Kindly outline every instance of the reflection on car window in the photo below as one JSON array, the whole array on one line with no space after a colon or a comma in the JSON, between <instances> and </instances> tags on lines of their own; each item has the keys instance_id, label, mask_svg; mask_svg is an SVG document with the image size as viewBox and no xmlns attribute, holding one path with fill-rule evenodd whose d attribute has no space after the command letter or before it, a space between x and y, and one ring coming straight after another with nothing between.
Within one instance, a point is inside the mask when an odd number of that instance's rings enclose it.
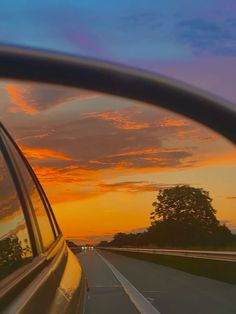
<instances>
[{"instance_id":1,"label":"reflection on car window","mask_svg":"<svg viewBox=\"0 0 236 314\"><path fill-rule=\"evenodd\" d=\"M7 143L10 148L12 153L13 153L16 163L23 176L27 191L30 196L31 201L36 217L41 235L44 249L45 250L52 244L55 239L53 231L45 208L34 181L33 181L32 177L27 168L21 157L17 151L12 143L12 142L7 139Z\"/></svg>"},{"instance_id":2,"label":"reflection on car window","mask_svg":"<svg viewBox=\"0 0 236 314\"><path fill-rule=\"evenodd\" d=\"M44 201L44 203L48 211L49 216L51 220L53 227L55 236L58 237L60 234L60 230L55 220L54 216L52 212L52 210L45 194L44 191L41 190L41 195Z\"/></svg>"},{"instance_id":3,"label":"reflection on car window","mask_svg":"<svg viewBox=\"0 0 236 314\"><path fill-rule=\"evenodd\" d=\"M0 153L0 279L4 278L4 277L20 267L21 266L31 261L33 259L30 241L23 213L17 193L13 182L1 152Z\"/></svg>"},{"instance_id":4,"label":"reflection on car window","mask_svg":"<svg viewBox=\"0 0 236 314\"><path fill-rule=\"evenodd\" d=\"M34 183L30 176L28 182L29 183L28 188L30 193L31 201L33 205L38 223L42 238L44 249L47 249L51 244L54 240L54 236L50 223L49 219L41 199Z\"/></svg>"}]
</instances>

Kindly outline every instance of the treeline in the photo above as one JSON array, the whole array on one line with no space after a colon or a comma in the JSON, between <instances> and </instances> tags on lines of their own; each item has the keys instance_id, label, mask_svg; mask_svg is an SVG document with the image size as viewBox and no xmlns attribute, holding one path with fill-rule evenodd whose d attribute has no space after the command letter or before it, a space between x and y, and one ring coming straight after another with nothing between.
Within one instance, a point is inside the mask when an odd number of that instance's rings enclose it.
<instances>
[{"instance_id":1,"label":"treeline","mask_svg":"<svg viewBox=\"0 0 236 314\"><path fill-rule=\"evenodd\" d=\"M171 248L190 248L199 247L206 248L213 247L211 248L226 247L235 244L236 248L236 235L231 232L225 225L221 225L216 228L214 232L206 234L200 230L190 228L186 228L180 224L164 223L159 223L158 225L149 227L147 230L141 233L119 233L115 234L113 238L110 242L106 241L101 241L97 246L130 247L157 247L164 248L162 247Z\"/></svg>"},{"instance_id":2,"label":"treeline","mask_svg":"<svg viewBox=\"0 0 236 314\"><path fill-rule=\"evenodd\" d=\"M216 212L212 205L212 201L208 192L200 188L194 188L188 185L184 185L171 188L160 190L156 200L153 204L154 210L151 214L151 224L149 228L143 232L139 233L117 233L110 242L106 241L99 242L98 246L131 247L146 247L150 246L154 247L187 248L218 248L229 247L235 244L236 248L236 235L232 233L227 226L220 224L216 217Z\"/></svg>"}]
</instances>

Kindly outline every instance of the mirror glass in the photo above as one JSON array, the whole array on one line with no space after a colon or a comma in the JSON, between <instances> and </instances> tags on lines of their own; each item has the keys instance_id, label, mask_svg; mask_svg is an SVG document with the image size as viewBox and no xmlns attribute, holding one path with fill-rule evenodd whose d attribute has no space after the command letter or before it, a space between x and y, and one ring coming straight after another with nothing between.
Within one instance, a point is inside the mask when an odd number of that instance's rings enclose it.
<instances>
[{"instance_id":1,"label":"mirror glass","mask_svg":"<svg viewBox=\"0 0 236 314\"><path fill-rule=\"evenodd\" d=\"M236 308L235 294L236 290L235 263L229 260L234 259L230 254L226 262L217 255L219 251L228 252L236 251L236 153L235 146L220 135L202 125L187 118L161 108L131 100L84 90L9 81L0 83L1 103L1 120L31 164L48 197L64 237L83 248L79 256L80 262L87 272L89 284L93 285L92 267L88 260L94 258L99 259L99 254L115 266L155 308L164 313L174 313L175 308L183 310L183 299L175 297L179 289L188 294L186 301L186 312L198 313L203 306L207 305L210 313L227 313L217 311L225 307L230 311ZM195 256L192 250L214 252L216 256ZM149 254L143 253L142 249L148 249ZM172 301L167 303L169 297Z\"/></svg>"}]
</instances>

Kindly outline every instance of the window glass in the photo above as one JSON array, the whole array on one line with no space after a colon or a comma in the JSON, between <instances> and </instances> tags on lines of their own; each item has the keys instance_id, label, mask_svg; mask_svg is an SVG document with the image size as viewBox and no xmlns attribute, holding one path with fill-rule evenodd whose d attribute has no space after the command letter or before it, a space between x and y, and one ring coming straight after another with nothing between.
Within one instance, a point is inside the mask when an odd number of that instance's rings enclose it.
<instances>
[{"instance_id":1,"label":"window glass","mask_svg":"<svg viewBox=\"0 0 236 314\"><path fill-rule=\"evenodd\" d=\"M42 199L43 197L44 203L48 211L48 213L50 217L53 227L56 238L57 237L60 235L60 230L56 222L53 214L52 211L51 207L47 198L44 191L43 192L42 187L40 188Z\"/></svg>"},{"instance_id":2,"label":"window glass","mask_svg":"<svg viewBox=\"0 0 236 314\"><path fill-rule=\"evenodd\" d=\"M39 194L37 189L33 181L29 175L27 187L30 194L31 201L34 208L39 227L42 238L43 245L44 249L47 249L51 244L54 240L54 236L52 228L46 211ZM26 171L24 171L26 174L27 170L28 169L23 169Z\"/></svg>"},{"instance_id":3,"label":"window glass","mask_svg":"<svg viewBox=\"0 0 236 314\"><path fill-rule=\"evenodd\" d=\"M0 280L23 265L31 261L33 257L29 236L24 216L16 190L6 164L0 150Z\"/></svg>"},{"instance_id":4,"label":"window glass","mask_svg":"<svg viewBox=\"0 0 236 314\"><path fill-rule=\"evenodd\" d=\"M45 251L52 243L55 239L51 224L46 210L39 193L35 183L32 178L30 173L18 152L15 147L10 140L7 139L8 144L14 156L17 165L23 176L27 191L30 197L31 201L38 224L42 239L43 247Z\"/></svg>"}]
</instances>

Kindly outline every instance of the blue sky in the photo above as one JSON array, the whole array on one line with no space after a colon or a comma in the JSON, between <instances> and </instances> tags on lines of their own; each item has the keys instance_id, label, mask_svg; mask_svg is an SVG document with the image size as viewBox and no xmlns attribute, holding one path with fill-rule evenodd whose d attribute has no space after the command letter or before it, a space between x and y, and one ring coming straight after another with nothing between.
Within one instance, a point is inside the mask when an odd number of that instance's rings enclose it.
<instances>
[{"instance_id":1,"label":"blue sky","mask_svg":"<svg viewBox=\"0 0 236 314\"><path fill-rule=\"evenodd\" d=\"M66 52L131 65L167 75L197 86L221 96L236 103L235 85L236 73L236 2L232 0L213 0L197 1L181 0L175 1L171 0L161 1L153 0L139 1L135 0L117 1L74 0L64 1L58 0L36 1L28 0L16 1L8 0L1 4L0 19L0 42L24 45Z\"/></svg>"}]
</instances>

